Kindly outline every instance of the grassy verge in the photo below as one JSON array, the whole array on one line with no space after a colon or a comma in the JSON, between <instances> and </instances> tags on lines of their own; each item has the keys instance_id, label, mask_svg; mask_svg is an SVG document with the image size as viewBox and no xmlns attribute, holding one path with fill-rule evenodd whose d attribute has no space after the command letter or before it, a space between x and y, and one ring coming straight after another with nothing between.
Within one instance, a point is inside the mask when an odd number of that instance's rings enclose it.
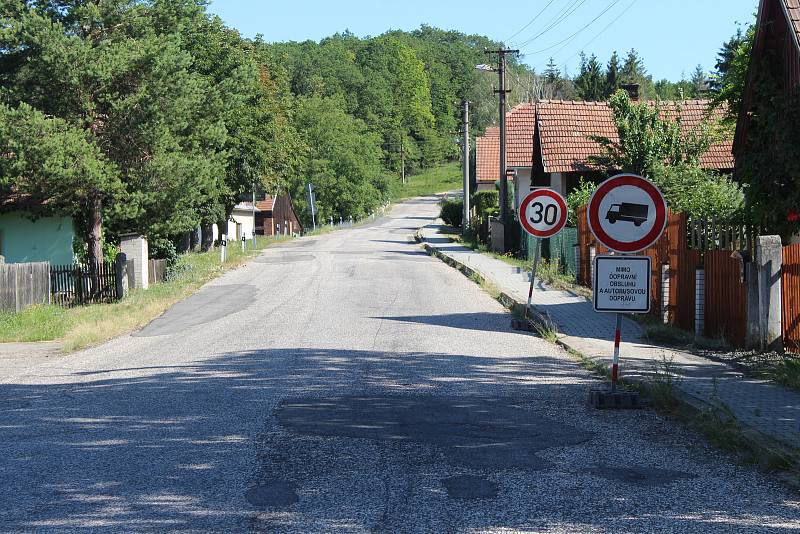
<instances>
[{"instance_id":1,"label":"grassy verge","mask_svg":"<svg viewBox=\"0 0 800 534\"><path fill-rule=\"evenodd\" d=\"M577 283L573 275L563 273L557 263L541 259L537 269L536 277L552 289L570 291L586 298L592 298L591 289L581 286ZM475 251L527 271L531 271L531 261L515 257L512 253L500 254L490 251L486 245L477 241L474 237L461 235L456 228L446 228L441 232L454 241Z\"/></svg>"},{"instance_id":2,"label":"grassy verge","mask_svg":"<svg viewBox=\"0 0 800 534\"><path fill-rule=\"evenodd\" d=\"M0 313L0 342L20 342L62 340L64 351L69 352L105 341L145 325L177 302L186 298L207 282L234 268L238 267L269 245L286 239L258 238L255 250L251 249L243 252L239 246L228 247L228 257L224 264L219 263L219 249L203 253L185 254L181 259L173 279L167 282L153 285L147 290L134 290L121 301L110 304L100 304L73 308L67 310L54 306L34 306L18 314Z\"/></svg>"},{"instance_id":3,"label":"grassy verge","mask_svg":"<svg viewBox=\"0 0 800 534\"><path fill-rule=\"evenodd\" d=\"M431 195L433 194L462 188L462 180L461 167L458 162L453 162L429 169L417 175L407 177L407 183L398 185L393 196L393 201L399 201L414 197Z\"/></svg>"}]
</instances>

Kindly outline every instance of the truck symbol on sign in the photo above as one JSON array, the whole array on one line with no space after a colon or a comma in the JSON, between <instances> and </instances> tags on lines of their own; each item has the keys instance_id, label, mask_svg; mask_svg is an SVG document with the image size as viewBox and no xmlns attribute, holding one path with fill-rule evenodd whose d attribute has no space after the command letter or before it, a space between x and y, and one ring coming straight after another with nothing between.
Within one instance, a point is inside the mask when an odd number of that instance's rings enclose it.
<instances>
[{"instance_id":1,"label":"truck symbol on sign","mask_svg":"<svg viewBox=\"0 0 800 534\"><path fill-rule=\"evenodd\" d=\"M649 206L640 204L630 203L618 203L612 204L605 217L612 225L618 221L624 221L631 222L638 227L648 220Z\"/></svg>"}]
</instances>

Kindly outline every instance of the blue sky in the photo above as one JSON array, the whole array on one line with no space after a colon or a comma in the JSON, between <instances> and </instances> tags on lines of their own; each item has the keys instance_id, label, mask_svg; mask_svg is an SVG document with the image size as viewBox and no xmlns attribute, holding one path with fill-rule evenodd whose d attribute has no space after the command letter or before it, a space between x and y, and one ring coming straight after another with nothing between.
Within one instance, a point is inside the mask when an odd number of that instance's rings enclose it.
<instances>
[{"instance_id":1,"label":"blue sky","mask_svg":"<svg viewBox=\"0 0 800 534\"><path fill-rule=\"evenodd\" d=\"M750 22L758 0L514 0L498 1L406 0L402 1L330 0L261 1L257 0L213 0L209 9L249 38L261 33L266 41L315 40L348 29L358 36L377 35L389 29L413 29L424 23L437 27L484 35L511 43L525 54L523 61L542 71L551 54L561 67L574 74L577 69L581 49L595 53L604 64L614 49L622 54L635 47L644 59L648 71L656 79L667 78L677 82L685 72L687 78L699 63L707 70L713 69L718 48L736 31L736 22ZM539 15L527 28L521 29Z\"/></svg>"}]
</instances>

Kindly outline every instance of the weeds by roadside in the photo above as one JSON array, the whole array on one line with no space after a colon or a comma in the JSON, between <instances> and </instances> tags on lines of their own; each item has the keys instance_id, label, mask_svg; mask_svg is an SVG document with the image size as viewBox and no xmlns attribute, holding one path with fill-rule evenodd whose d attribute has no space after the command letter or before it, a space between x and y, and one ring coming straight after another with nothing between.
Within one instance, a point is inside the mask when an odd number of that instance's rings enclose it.
<instances>
[{"instance_id":1,"label":"weeds by roadside","mask_svg":"<svg viewBox=\"0 0 800 534\"><path fill-rule=\"evenodd\" d=\"M538 335L544 340L554 344L558 342L558 331L556 325L548 313L546 316L538 316L533 321L534 327Z\"/></svg>"}]
</instances>

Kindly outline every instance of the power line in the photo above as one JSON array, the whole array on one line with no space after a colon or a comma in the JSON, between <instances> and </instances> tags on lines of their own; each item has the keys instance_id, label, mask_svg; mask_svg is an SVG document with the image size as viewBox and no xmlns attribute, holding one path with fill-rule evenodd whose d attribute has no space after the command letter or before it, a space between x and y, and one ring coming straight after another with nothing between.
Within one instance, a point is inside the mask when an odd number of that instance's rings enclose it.
<instances>
[{"instance_id":1,"label":"power line","mask_svg":"<svg viewBox=\"0 0 800 534\"><path fill-rule=\"evenodd\" d=\"M510 40L518 35L530 26L547 10L549 6L553 4L557 0L550 0L540 12L535 15L532 19L519 30L505 40L505 42L510 43Z\"/></svg>"},{"instance_id":2,"label":"power line","mask_svg":"<svg viewBox=\"0 0 800 534\"><path fill-rule=\"evenodd\" d=\"M579 35L610 10L617 4L618 4L620 0L615 0L595 17L595 18L575 32L563 40L548 47L532 52L534 54L544 52L563 44L563 46L556 51L553 55L557 55L562 50Z\"/></svg>"},{"instance_id":3,"label":"power line","mask_svg":"<svg viewBox=\"0 0 800 534\"><path fill-rule=\"evenodd\" d=\"M624 10L607 25L603 29L571 56L564 61L567 62L571 60L575 57L582 51L596 40L629 11L638 0L633 0Z\"/></svg>"},{"instance_id":4,"label":"power line","mask_svg":"<svg viewBox=\"0 0 800 534\"><path fill-rule=\"evenodd\" d=\"M522 48L558 26L576 11L585 4L587 0L575 0L546 24L547 27L524 42L519 46Z\"/></svg>"}]
</instances>

